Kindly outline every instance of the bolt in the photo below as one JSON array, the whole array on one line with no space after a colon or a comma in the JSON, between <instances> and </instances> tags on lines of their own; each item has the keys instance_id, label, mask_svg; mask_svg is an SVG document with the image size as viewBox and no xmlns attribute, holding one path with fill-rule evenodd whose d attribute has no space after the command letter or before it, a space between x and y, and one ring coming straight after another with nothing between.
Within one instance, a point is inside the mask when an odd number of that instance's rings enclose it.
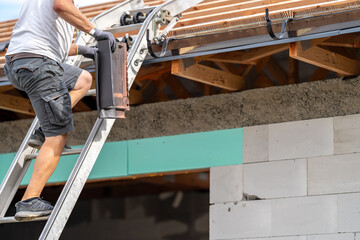
<instances>
[{"instance_id":1,"label":"bolt","mask_svg":"<svg viewBox=\"0 0 360 240\"><path fill-rule=\"evenodd\" d=\"M140 54L143 54L147 49L148 48L144 48L140 49Z\"/></svg>"}]
</instances>

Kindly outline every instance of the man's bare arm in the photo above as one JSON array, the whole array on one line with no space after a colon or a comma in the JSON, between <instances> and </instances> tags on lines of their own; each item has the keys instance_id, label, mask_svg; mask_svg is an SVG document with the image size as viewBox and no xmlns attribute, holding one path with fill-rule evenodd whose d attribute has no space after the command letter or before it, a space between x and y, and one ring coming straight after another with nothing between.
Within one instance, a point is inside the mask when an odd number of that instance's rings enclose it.
<instances>
[{"instance_id":1,"label":"man's bare arm","mask_svg":"<svg viewBox=\"0 0 360 240\"><path fill-rule=\"evenodd\" d=\"M62 18L70 24L86 33L89 33L94 27L83 13L75 7L72 1L73 0L54 0L53 5L53 10Z\"/></svg>"},{"instance_id":2,"label":"man's bare arm","mask_svg":"<svg viewBox=\"0 0 360 240\"><path fill-rule=\"evenodd\" d=\"M72 44L68 53L69 56L73 56L76 55L78 46L76 44Z\"/></svg>"}]
</instances>

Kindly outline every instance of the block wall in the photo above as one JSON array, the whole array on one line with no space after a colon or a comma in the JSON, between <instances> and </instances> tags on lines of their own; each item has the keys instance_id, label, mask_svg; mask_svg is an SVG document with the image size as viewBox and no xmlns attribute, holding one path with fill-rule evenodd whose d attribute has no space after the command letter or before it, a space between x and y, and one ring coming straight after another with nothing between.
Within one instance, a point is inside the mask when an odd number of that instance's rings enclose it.
<instances>
[{"instance_id":1,"label":"block wall","mask_svg":"<svg viewBox=\"0 0 360 240\"><path fill-rule=\"evenodd\" d=\"M243 159L244 165L223 166L210 168L210 240L217 240L243 239L264 240L360 240L360 115L345 116L249 127L244 128Z\"/></svg>"}]
</instances>

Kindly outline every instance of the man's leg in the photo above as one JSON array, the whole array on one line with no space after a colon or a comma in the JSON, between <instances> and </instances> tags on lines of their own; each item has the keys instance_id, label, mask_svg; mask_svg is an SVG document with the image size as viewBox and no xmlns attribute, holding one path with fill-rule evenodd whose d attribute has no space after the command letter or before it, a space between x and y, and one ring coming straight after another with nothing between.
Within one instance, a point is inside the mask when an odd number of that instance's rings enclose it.
<instances>
[{"instance_id":1,"label":"man's leg","mask_svg":"<svg viewBox=\"0 0 360 240\"><path fill-rule=\"evenodd\" d=\"M50 214L53 208L50 203L39 198L46 183L56 168L67 139L67 133L73 130L73 123L71 109L88 91L91 87L92 79L91 75L86 71L68 65L63 68L64 72L63 76L57 75L59 71L54 71L54 76L49 81L49 85L47 85L50 90L53 87L52 82L64 81L69 92L51 100L51 105L46 99L45 101L42 95L41 99L34 99L32 102L33 106L42 126L42 130L46 136L41 148L35 161L34 168L29 184L21 201L16 204L16 211L15 218L19 220L42 216ZM41 93L49 89L33 88ZM53 64L48 71L52 71L54 67ZM43 67L46 68L46 63ZM63 93L61 89L59 92Z\"/></svg>"},{"instance_id":2,"label":"man's leg","mask_svg":"<svg viewBox=\"0 0 360 240\"><path fill-rule=\"evenodd\" d=\"M42 147L41 148L35 161L33 172L28 186L22 199L22 201L30 198L39 197L46 183L55 169L58 163L67 138L67 134L51 137L47 137Z\"/></svg>"},{"instance_id":3,"label":"man's leg","mask_svg":"<svg viewBox=\"0 0 360 240\"><path fill-rule=\"evenodd\" d=\"M74 87L69 93L71 97L71 106L74 107L86 94L89 90L91 86L92 82L92 77L90 73L84 70L83 70L78 78Z\"/></svg>"},{"instance_id":4,"label":"man's leg","mask_svg":"<svg viewBox=\"0 0 360 240\"><path fill-rule=\"evenodd\" d=\"M67 139L67 134L51 137L46 137L44 143L41 147L35 162L33 173L28 186L22 199L22 201L31 198L35 197L39 197L46 183L55 169L58 163L63 149ZM74 87L69 93L71 97L71 105L72 107L87 93L91 86L92 81L92 77L90 73L83 70L78 78Z\"/></svg>"}]
</instances>

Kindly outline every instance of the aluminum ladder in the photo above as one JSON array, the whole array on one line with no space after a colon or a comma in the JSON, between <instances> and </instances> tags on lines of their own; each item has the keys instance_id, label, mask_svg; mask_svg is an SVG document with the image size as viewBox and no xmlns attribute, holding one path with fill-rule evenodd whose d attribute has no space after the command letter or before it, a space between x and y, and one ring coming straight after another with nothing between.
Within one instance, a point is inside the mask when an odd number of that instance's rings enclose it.
<instances>
[{"instance_id":1,"label":"aluminum ladder","mask_svg":"<svg viewBox=\"0 0 360 240\"><path fill-rule=\"evenodd\" d=\"M191 7L203 1L204 0L170 0L162 4L155 7L151 7L145 6L143 0L127 0L97 16L91 20L92 24L98 28L114 33L122 32L139 29L137 36L135 36L133 41L128 41L129 47L127 58L128 89L130 89L141 66L147 54L152 52L149 42L163 43L165 45L166 35L175 24L181 16L181 13ZM31 221L48 220L39 238L40 240L59 239L61 234L100 152L111 129L116 119L97 118L84 146L82 149L74 149L70 151L63 152L63 155L80 154L76 163L58 199L50 216L32 219ZM37 156L36 150L27 145L31 135L38 126L38 119L35 118L26 135L0 187L0 224L18 222L12 217L4 217L32 160ZM120 15L137 13L139 11L148 11L143 22L135 24L121 26L118 24ZM87 34L80 32L74 43L88 46L96 42L93 38ZM80 66L84 59L82 56L68 57L67 63L76 66ZM160 30L161 25L167 25L164 30ZM89 95L95 92L90 91Z\"/></svg>"}]
</instances>

